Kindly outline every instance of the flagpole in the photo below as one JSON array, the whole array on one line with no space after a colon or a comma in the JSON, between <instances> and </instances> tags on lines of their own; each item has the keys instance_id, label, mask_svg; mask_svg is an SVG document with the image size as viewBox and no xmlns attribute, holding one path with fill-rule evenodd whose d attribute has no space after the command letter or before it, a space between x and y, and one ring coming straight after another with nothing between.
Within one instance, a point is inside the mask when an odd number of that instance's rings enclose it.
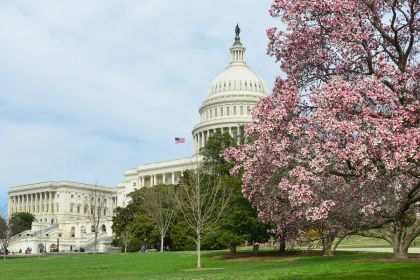
<instances>
[{"instance_id":1,"label":"flagpole","mask_svg":"<svg viewBox=\"0 0 420 280\"><path fill-rule=\"evenodd\" d=\"M66 152L65 156L64 169L64 181L68 180L67 179L67 168L68 162L67 164L68 159L68 155Z\"/></svg>"}]
</instances>

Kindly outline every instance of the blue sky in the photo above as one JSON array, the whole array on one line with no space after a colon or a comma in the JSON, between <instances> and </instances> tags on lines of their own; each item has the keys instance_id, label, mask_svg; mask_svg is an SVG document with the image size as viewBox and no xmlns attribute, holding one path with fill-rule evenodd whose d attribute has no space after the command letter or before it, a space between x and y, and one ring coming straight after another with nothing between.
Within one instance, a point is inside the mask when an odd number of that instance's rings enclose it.
<instances>
[{"instance_id":1,"label":"blue sky","mask_svg":"<svg viewBox=\"0 0 420 280\"><path fill-rule=\"evenodd\" d=\"M229 50L234 38L234 27L238 22L242 28L241 39L247 49L245 60L264 79L270 91L275 77L280 71L273 58L266 55L266 28L280 24L268 15L270 0L199 1L195 0L156 0L108 1L104 0L58 1L0 1L0 206L7 202L7 192L10 186L52 180L63 180L67 157L67 179L77 181L112 186L123 179L123 171L144 163L184 157L192 153L191 129L198 121L198 108L206 97L209 84L228 65L230 58ZM186 137L187 145L174 145L174 136Z\"/></svg>"}]
</instances>

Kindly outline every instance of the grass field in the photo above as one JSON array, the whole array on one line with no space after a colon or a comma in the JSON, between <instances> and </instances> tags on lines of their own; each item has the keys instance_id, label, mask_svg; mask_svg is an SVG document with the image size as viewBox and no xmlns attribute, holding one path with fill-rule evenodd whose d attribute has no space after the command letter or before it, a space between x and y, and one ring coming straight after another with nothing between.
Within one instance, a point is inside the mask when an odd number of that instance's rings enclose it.
<instances>
[{"instance_id":1,"label":"grass field","mask_svg":"<svg viewBox=\"0 0 420 280\"><path fill-rule=\"evenodd\" d=\"M339 248L372 248L387 247L391 247L391 245L385 241L381 239L370 238L354 235L344 240L340 243ZM420 247L420 236L415 239L415 240L411 245L411 247Z\"/></svg>"},{"instance_id":2,"label":"grass field","mask_svg":"<svg viewBox=\"0 0 420 280\"><path fill-rule=\"evenodd\" d=\"M10 280L15 279L162 279L355 279L356 277L366 279L420 279L420 260L401 262L388 262L390 254L340 252L336 257L323 257L318 255L306 256L292 255L285 257L276 257L270 252L261 253L259 258L243 256L239 259L225 259L227 252L214 251L204 253L203 266L207 269L199 271L194 270L195 256L193 252L138 253L124 254L86 255L77 255L17 258L0 261L0 279Z\"/></svg>"}]
</instances>

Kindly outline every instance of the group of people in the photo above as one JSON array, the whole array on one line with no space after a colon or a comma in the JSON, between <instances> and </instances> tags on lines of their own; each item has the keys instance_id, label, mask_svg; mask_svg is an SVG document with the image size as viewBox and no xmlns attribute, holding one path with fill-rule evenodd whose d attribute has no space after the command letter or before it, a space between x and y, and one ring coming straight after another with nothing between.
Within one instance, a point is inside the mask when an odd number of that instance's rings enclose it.
<instances>
[{"instance_id":1,"label":"group of people","mask_svg":"<svg viewBox=\"0 0 420 280\"><path fill-rule=\"evenodd\" d=\"M142 245L140 251L141 252L146 252L148 251L147 246L148 245ZM171 246L168 245L164 246L164 251L170 251L170 247ZM154 251L155 251L155 249L151 249Z\"/></svg>"}]
</instances>

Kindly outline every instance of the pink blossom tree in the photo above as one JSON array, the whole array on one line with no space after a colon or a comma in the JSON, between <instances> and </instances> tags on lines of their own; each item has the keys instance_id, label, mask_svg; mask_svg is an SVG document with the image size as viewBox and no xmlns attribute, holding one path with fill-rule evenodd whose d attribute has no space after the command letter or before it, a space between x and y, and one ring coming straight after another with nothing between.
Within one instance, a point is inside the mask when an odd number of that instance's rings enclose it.
<instances>
[{"instance_id":1,"label":"pink blossom tree","mask_svg":"<svg viewBox=\"0 0 420 280\"><path fill-rule=\"evenodd\" d=\"M227 151L225 156L236 164L233 172L243 169L244 173L243 182L244 194L259 210L262 219L276 221L280 232L299 224L293 234L315 222L329 225L333 229L344 221L353 220L353 230L386 225L392 229L387 240L392 244L396 257L406 257L409 245L420 232L420 220L415 214L415 206L420 200L420 152L420 108L420 73L419 64L420 2L416 0L339 0L333 1L275 0L270 11L274 17L279 17L287 26L286 30L268 29L269 54L274 55L287 75L287 82L278 78L272 95L261 101L253 111L253 121L246 129L246 134L252 142ZM346 207L338 207L345 198L350 204ZM341 215L343 219L331 220Z\"/></svg>"}]
</instances>

